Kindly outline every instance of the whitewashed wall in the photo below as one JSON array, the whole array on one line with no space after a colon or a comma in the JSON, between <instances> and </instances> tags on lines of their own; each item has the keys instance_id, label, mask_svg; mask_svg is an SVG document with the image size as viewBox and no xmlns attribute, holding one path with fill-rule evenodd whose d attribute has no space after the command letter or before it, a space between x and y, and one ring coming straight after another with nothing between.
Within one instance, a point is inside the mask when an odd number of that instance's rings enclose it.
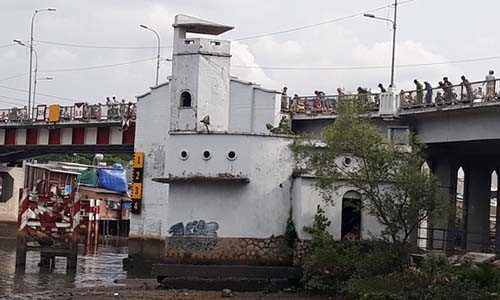
<instances>
[{"instance_id":1,"label":"whitewashed wall","mask_svg":"<svg viewBox=\"0 0 500 300\"><path fill-rule=\"evenodd\" d=\"M166 219L170 227L179 222L185 223L202 219L208 222L216 221L219 225L218 236L223 237L234 237L267 238L284 234L291 203L291 177L293 165L292 155L288 146L291 140L283 138L250 135L206 134L198 135L187 134L171 136L167 153L167 169L166 173L175 176L190 176L194 174L209 176L216 176L220 173L242 174L250 179L249 184L235 183L205 183L201 182L179 183L170 183L168 213ZM228 150L234 150L238 157L233 161L229 161L226 157ZM211 150L212 157L209 161L202 159L202 152L207 149ZM189 152L189 159L184 161L179 158L179 154L183 149Z\"/></svg>"},{"instance_id":2,"label":"whitewashed wall","mask_svg":"<svg viewBox=\"0 0 500 300\"><path fill-rule=\"evenodd\" d=\"M255 84L234 78L231 78L230 94L231 98L230 107L230 132L248 132L260 134L269 133L266 124L271 124L275 127L279 125L280 109L280 104L281 94L272 90L265 89Z\"/></svg>"},{"instance_id":3,"label":"whitewashed wall","mask_svg":"<svg viewBox=\"0 0 500 300\"><path fill-rule=\"evenodd\" d=\"M13 184L12 197L5 202L0 202L0 222L17 222L18 212L19 189L24 186L24 169L19 167L8 167L0 166L0 172L4 172L8 173L13 179Z\"/></svg>"},{"instance_id":4,"label":"whitewashed wall","mask_svg":"<svg viewBox=\"0 0 500 300\"><path fill-rule=\"evenodd\" d=\"M303 231L304 226L312 226L318 205L320 205L331 222L331 224L328 230L336 239L341 239L342 205L342 199L345 194L350 191L355 191L355 189L341 183L338 184L338 188L333 197L334 201L331 205L326 203L315 185L316 181L314 178L302 177L294 178L292 197L294 222L300 239L309 239L311 237ZM368 214L366 210L362 210L361 223L361 239L367 239L374 237L379 237L383 229L382 225L377 221L375 217Z\"/></svg>"},{"instance_id":5,"label":"whitewashed wall","mask_svg":"<svg viewBox=\"0 0 500 300\"><path fill-rule=\"evenodd\" d=\"M135 137L135 151L145 152L145 159L142 202L142 213L139 215L132 215L131 220L130 235L139 235L162 236L162 226L165 221L166 212L168 201L168 185L154 182L150 179L164 176L165 164L166 143L168 132L169 122L170 88L167 82L153 89L148 94L138 97L136 130Z\"/></svg>"}]
</instances>

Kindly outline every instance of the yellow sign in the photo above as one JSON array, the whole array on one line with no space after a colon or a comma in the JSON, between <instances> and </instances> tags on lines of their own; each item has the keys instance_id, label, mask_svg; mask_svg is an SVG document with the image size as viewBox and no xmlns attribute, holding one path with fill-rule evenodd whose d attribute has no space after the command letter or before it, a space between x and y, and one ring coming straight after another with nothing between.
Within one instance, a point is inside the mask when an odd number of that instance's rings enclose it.
<instances>
[{"instance_id":1,"label":"yellow sign","mask_svg":"<svg viewBox=\"0 0 500 300\"><path fill-rule=\"evenodd\" d=\"M141 199L142 197L142 183L132 183L132 187L131 198L134 199Z\"/></svg>"},{"instance_id":2,"label":"yellow sign","mask_svg":"<svg viewBox=\"0 0 500 300\"><path fill-rule=\"evenodd\" d=\"M144 168L144 152L136 152L135 151L134 156L133 168Z\"/></svg>"},{"instance_id":3,"label":"yellow sign","mask_svg":"<svg viewBox=\"0 0 500 300\"><path fill-rule=\"evenodd\" d=\"M49 110L49 122L59 122L60 120L60 106L57 104L53 104L55 105L50 105Z\"/></svg>"}]
</instances>

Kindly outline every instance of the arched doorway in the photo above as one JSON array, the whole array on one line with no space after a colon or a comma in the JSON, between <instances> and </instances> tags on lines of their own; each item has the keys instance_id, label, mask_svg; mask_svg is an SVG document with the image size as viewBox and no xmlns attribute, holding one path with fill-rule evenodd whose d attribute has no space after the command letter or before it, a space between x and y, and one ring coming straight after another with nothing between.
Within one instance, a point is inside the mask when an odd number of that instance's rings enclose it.
<instances>
[{"instance_id":1,"label":"arched doorway","mask_svg":"<svg viewBox=\"0 0 500 300\"><path fill-rule=\"evenodd\" d=\"M342 240L359 240L361 237L361 193L354 191L350 191L345 193L342 199L342 215L341 232L341 236Z\"/></svg>"}]
</instances>

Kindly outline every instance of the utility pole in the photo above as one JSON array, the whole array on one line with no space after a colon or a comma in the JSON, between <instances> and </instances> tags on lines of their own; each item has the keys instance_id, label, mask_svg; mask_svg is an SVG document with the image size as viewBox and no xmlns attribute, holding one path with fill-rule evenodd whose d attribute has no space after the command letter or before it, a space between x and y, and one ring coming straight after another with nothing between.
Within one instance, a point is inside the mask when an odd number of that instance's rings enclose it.
<instances>
[{"instance_id":1,"label":"utility pole","mask_svg":"<svg viewBox=\"0 0 500 300\"><path fill-rule=\"evenodd\" d=\"M393 27L393 34L392 49L392 53L391 74L391 82L389 87L394 88L395 88L395 64L396 48L396 44L397 22L397 18L398 0L395 0L394 5L394 16L393 20L385 18L378 17L372 14L364 14L364 16L369 18L381 20L392 23Z\"/></svg>"},{"instance_id":2,"label":"utility pole","mask_svg":"<svg viewBox=\"0 0 500 300\"><path fill-rule=\"evenodd\" d=\"M153 32L156 36L157 40L157 48L156 67L156 86L158 85L159 81L159 77L160 59L160 49L161 51L160 42L160 37L157 31L154 30L145 25L141 24L140 27Z\"/></svg>"},{"instance_id":3,"label":"utility pole","mask_svg":"<svg viewBox=\"0 0 500 300\"><path fill-rule=\"evenodd\" d=\"M395 82L394 84L395 78L395 63L396 47L396 43L397 23L397 16L398 0L395 0L394 7L394 11L393 30L393 44L392 55L391 74L391 82L390 87L395 88Z\"/></svg>"},{"instance_id":4,"label":"utility pole","mask_svg":"<svg viewBox=\"0 0 500 300\"><path fill-rule=\"evenodd\" d=\"M37 13L45 11L50 12L56 11L56 9L54 8L46 8L48 9L43 9L35 10L33 15L31 19L30 40L29 49L30 47L30 51L29 72L29 83L28 94L29 92L28 99L28 107L27 105L28 112L27 110L28 119L31 119L31 105L32 83L33 61L33 56L34 48L33 50L34 32L34 23L35 17Z\"/></svg>"}]
</instances>

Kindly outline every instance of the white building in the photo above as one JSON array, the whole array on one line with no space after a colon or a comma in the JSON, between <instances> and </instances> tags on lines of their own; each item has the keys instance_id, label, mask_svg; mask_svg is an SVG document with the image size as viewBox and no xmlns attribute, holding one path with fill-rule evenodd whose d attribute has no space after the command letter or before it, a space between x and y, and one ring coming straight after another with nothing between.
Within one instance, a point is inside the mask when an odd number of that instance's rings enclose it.
<instances>
[{"instance_id":1,"label":"white building","mask_svg":"<svg viewBox=\"0 0 500 300\"><path fill-rule=\"evenodd\" d=\"M144 172L142 212L132 217L129 244L129 256L178 262L222 262L287 264L291 259L285 236L287 222L291 216L300 238L307 238L302 226L311 225L318 203L326 207L314 185L314 178L292 176L295 164L289 145L293 140L288 136L271 134L266 127L267 123L277 126L282 117L280 110L281 93L230 76L230 42L211 38L189 38L188 33L219 35L234 28L178 14L175 20L172 75L167 82L151 88L150 92L138 97L135 150L146 154ZM368 231L375 235L381 230L373 218L362 213L360 217L348 220L342 216L342 197L355 198L360 196L347 187L339 189L337 205L325 208L332 222L331 231L336 237L341 237L342 222L358 223L362 237L368 237Z\"/></svg>"},{"instance_id":2,"label":"white building","mask_svg":"<svg viewBox=\"0 0 500 300\"><path fill-rule=\"evenodd\" d=\"M10 167L2 165L0 168L0 238L5 237L15 237L18 217L18 207L19 191L23 186L25 172L23 167Z\"/></svg>"}]
</instances>

